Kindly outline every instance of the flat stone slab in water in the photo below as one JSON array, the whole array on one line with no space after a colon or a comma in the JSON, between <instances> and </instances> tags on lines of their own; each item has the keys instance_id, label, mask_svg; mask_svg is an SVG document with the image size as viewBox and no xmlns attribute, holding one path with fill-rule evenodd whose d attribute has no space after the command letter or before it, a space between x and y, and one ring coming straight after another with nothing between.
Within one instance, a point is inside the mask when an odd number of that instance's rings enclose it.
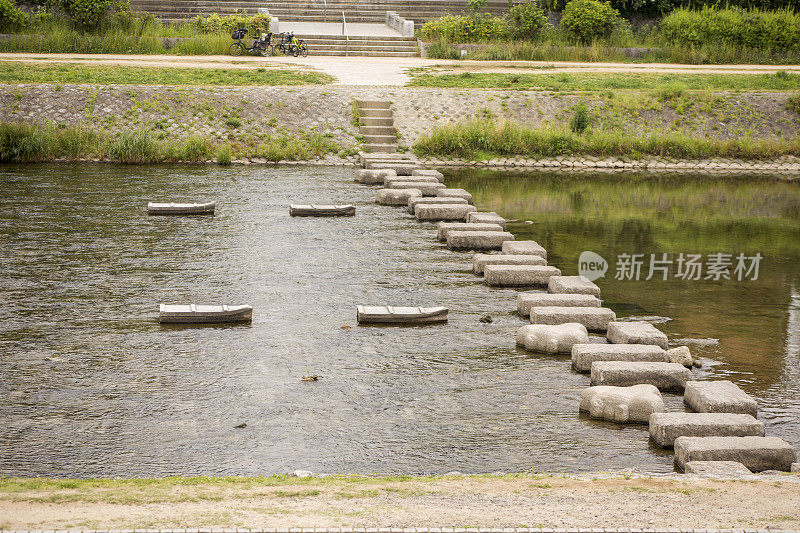
<instances>
[{"instance_id":1,"label":"flat stone slab in water","mask_svg":"<svg viewBox=\"0 0 800 533\"><path fill-rule=\"evenodd\" d=\"M476 207L466 204L420 204L415 207L415 215L418 220L423 221L464 221L468 213L475 211Z\"/></svg>"},{"instance_id":2,"label":"flat stone slab in water","mask_svg":"<svg viewBox=\"0 0 800 533\"><path fill-rule=\"evenodd\" d=\"M495 254L488 254L478 253L473 256L473 272L477 274L483 274L486 265L511 265L515 264L522 265L535 265L542 266L546 265L546 260L540 256L532 255L517 255Z\"/></svg>"},{"instance_id":3,"label":"flat stone slab in water","mask_svg":"<svg viewBox=\"0 0 800 533\"><path fill-rule=\"evenodd\" d=\"M575 322L583 324L589 331L598 332L605 332L610 322L616 320L616 315L611 309L600 307L576 307L572 306L562 307L547 306L545 307L532 307L530 311L530 319L532 323L545 324L558 324L570 322Z\"/></svg>"},{"instance_id":4,"label":"flat stone slab in water","mask_svg":"<svg viewBox=\"0 0 800 533\"><path fill-rule=\"evenodd\" d=\"M560 276L549 279L548 291L555 294L563 294L567 293L574 294L588 294L600 298L600 288L595 284L582 276Z\"/></svg>"},{"instance_id":5,"label":"flat stone slab in water","mask_svg":"<svg viewBox=\"0 0 800 533\"><path fill-rule=\"evenodd\" d=\"M438 191L437 196L442 197L451 197L462 198L466 200L470 205L473 201L472 196L468 191L458 188L448 189L450 188Z\"/></svg>"},{"instance_id":6,"label":"flat stone slab in water","mask_svg":"<svg viewBox=\"0 0 800 533\"><path fill-rule=\"evenodd\" d=\"M430 176L435 177L438 181L443 182L444 180L444 175L437 170L433 169L417 169L412 171L412 176Z\"/></svg>"},{"instance_id":7,"label":"flat stone slab in water","mask_svg":"<svg viewBox=\"0 0 800 533\"><path fill-rule=\"evenodd\" d=\"M439 222L437 225L437 239L441 241L447 241L447 238L450 232L457 231L487 231L500 232L504 231L501 226L494 224L483 224L459 222Z\"/></svg>"},{"instance_id":8,"label":"flat stone slab in water","mask_svg":"<svg viewBox=\"0 0 800 533\"><path fill-rule=\"evenodd\" d=\"M513 234L507 232L501 231L496 232L492 231L450 231L447 236L447 248L453 250L474 250L478 251L495 250L499 250L502 246L503 242L514 240Z\"/></svg>"},{"instance_id":9,"label":"flat stone slab in water","mask_svg":"<svg viewBox=\"0 0 800 533\"><path fill-rule=\"evenodd\" d=\"M766 470L790 471L791 465L797 460L796 451L789 443L777 437L760 437L756 436L734 437L698 437L682 436L674 440L675 463L681 470L685 470L686 464L692 461L734 461L742 463L746 468L753 472L760 472Z\"/></svg>"},{"instance_id":10,"label":"flat stone slab in water","mask_svg":"<svg viewBox=\"0 0 800 533\"><path fill-rule=\"evenodd\" d=\"M585 327L580 324L574 323L553 326L549 325L527 325L518 329L516 341L518 346L521 346L528 350L542 353L557 354L569 353L574 344L588 342L588 333Z\"/></svg>"},{"instance_id":11,"label":"flat stone slab in water","mask_svg":"<svg viewBox=\"0 0 800 533\"><path fill-rule=\"evenodd\" d=\"M396 187L392 187L393 184L402 182L409 183L432 183L442 185L435 177L425 176L392 176L384 178L384 186L387 188L398 188Z\"/></svg>"},{"instance_id":12,"label":"flat stone slab in water","mask_svg":"<svg viewBox=\"0 0 800 533\"><path fill-rule=\"evenodd\" d=\"M405 189L412 188L419 189L423 196L430 197L436 196L438 191L446 187L444 184L438 182L427 182L395 181L387 188L396 189Z\"/></svg>"},{"instance_id":13,"label":"flat stone slab in water","mask_svg":"<svg viewBox=\"0 0 800 533\"><path fill-rule=\"evenodd\" d=\"M668 347L668 340L666 335L657 329L650 323L641 321L633 322L611 322L608 327L607 337L611 343L622 344L647 344L659 346L666 350Z\"/></svg>"},{"instance_id":14,"label":"flat stone slab in water","mask_svg":"<svg viewBox=\"0 0 800 533\"><path fill-rule=\"evenodd\" d=\"M491 286L500 287L516 287L539 286L546 286L548 279L552 276L561 274L561 272L557 267L542 265L535 265L503 264L501 265L487 265L484 269L484 278L486 283Z\"/></svg>"},{"instance_id":15,"label":"flat stone slab in water","mask_svg":"<svg viewBox=\"0 0 800 533\"><path fill-rule=\"evenodd\" d=\"M535 241L529 240L525 241L516 241L503 244L502 253L507 254L538 255L540 255L546 259L547 257L547 251Z\"/></svg>"},{"instance_id":16,"label":"flat stone slab in water","mask_svg":"<svg viewBox=\"0 0 800 533\"><path fill-rule=\"evenodd\" d=\"M669 448L673 446L675 439L682 436L702 437L715 436L734 436L738 437L749 436L765 436L765 425L750 415L729 413L697 413L671 412L655 414L650 420L649 430L651 439L661 447Z\"/></svg>"},{"instance_id":17,"label":"flat stone slab in water","mask_svg":"<svg viewBox=\"0 0 800 533\"><path fill-rule=\"evenodd\" d=\"M415 213L414 209L417 204L428 204L451 205L455 204L460 205L467 205L466 200L459 198L424 197L411 198L408 203L408 212L413 215Z\"/></svg>"},{"instance_id":18,"label":"flat stone slab in water","mask_svg":"<svg viewBox=\"0 0 800 533\"><path fill-rule=\"evenodd\" d=\"M701 413L737 413L748 414L755 417L757 413L757 402L732 382L727 380L718 380L714 381L693 381L687 385L684 397L684 402L695 411Z\"/></svg>"},{"instance_id":19,"label":"flat stone slab in water","mask_svg":"<svg viewBox=\"0 0 800 533\"><path fill-rule=\"evenodd\" d=\"M651 362L602 361L592 363L591 370L591 385L630 386L640 384L652 384L662 391L675 392L683 392L687 381L691 378L691 371L680 364L675 363Z\"/></svg>"},{"instance_id":20,"label":"flat stone slab in water","mask_svg":"<svg viewBox=\"0 0 800 533\"><path fill-rule=\"evenodd\" d=\"M392 169L400 176L406 175L410 176L414 170L417 170L421 168L418 164L408 163L368 162L364 166L369 169Z\"/></svg>"},{"instance_id":21,"label":"flat stone slab in water","mask_svg":"<svg viewBox=\"0 0 800 533\"><path fill-rule=\"evenodd\" d=\"M493 212L476 212L469 215L466 222L485 223L494 223L500 225L505 229L506 225L506 219L500 216Z\"/></svg>"},{"instance_id":22,"label":"flat stone slab in water","mask_svg":"<svg viewBox=\"0 0 800 533\"><path fill-rule=\"evenodd\" d=\"M355 181L364 184L373 185L384 184L386 177L398 177L395 171L390 169L376 170L368 170L362 169L355 171Z\"/></svg>"},{"instance_id":23,"label":"flat stone slab in water","mask_svg":"<svg viewBox=\"0 0 800 533\"><path fill-rule=\"evenodd\" d=\"M518 314L529 318L531 307L601 307L601 301L597 298L590 295L574 294L553 294L545 292L525 292L517 294L517 304ZM519 255L522 257L537 257L531 256Z\"/></svg>"},{"instance_id":24,"label":"flat stone slab in water","mask_svg":"<svg viewBox=\"0 0 800 533\"><path fill-rule=\"evenodd\" d=\"M651 362L670 362L667 352L658 346L651 345L631 344L581 344L573 347L572 356L572 366L576 371L585 373L590 372L593 363L599 361Z\"/></svg>"},{"instance_id":25,"label":"flat stone slab in water","mask_svg":"<svg viewBox=\"0 0 800 533\"><path fill-rule=\"evenodd\" d=\"M596 386L585 389L581 393L579 410L589 413L590 417L597 419L603 419L621 423L648 423L652 414L663 412L665 408L662 396L657 388L648 384L643 384L627 387L605 386Z\"/></svg>"},{"instance_id":26,"label":"flat stone slab in water","mask_svg":"<svg viewBox=\"0 0 800 533\"><path fill-rule=\"evenodd\" d=\"M685 466L685 473L703 476L716 477L738 477L752 475L752 472L745 467L742 463L734 461L689 461Z\"/></svg>"},{"instance_id":27,"label":"flat stone slab in water","mask_svg":"<svg viewBox=\"0 0 800 533\"><path fill-rule=\"evenodd\" d=\"M421 197L423 193L418 189L414 188L412 189L380 189L376 191L375 198L376 203L383 205L398 206L403 206L407 205L410 198Z\"/></svg>"}]
</instances>

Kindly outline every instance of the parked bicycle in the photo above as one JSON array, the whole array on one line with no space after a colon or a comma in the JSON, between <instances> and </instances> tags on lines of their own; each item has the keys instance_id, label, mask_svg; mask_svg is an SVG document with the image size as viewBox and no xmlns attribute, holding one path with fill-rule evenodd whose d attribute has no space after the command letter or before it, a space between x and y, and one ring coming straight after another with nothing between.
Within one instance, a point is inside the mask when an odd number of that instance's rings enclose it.
<instances>
[{"instance_id":1,"label":"parked bicycle","mask_svg":"<svg viewBox=\"0 0 800 533\"><path fill-rule=\"evenodd\" d=\"M308 57L308 47L305 41L296 37L293 32L290 32L281 34L281 39L275 47L279 52L296 57L301 55L304 57Z\"/></svg>"},{"instance_id":2,"label":"parked bicycle","mask_svg":"<svg viewBox=\"0 0 800 533\"><path fill-rule=\"evenodd\" d=\"M233 56L239 56L245 53L253 53L265 56L273 54L272 33L266 34L262 34L261 38L254 38L253 45L249 47L243 42L243 40L248 31L246 28L240 28L231 34L232 38L237 41L228 48L228 53Z\"/></svg>"}]
</instances>

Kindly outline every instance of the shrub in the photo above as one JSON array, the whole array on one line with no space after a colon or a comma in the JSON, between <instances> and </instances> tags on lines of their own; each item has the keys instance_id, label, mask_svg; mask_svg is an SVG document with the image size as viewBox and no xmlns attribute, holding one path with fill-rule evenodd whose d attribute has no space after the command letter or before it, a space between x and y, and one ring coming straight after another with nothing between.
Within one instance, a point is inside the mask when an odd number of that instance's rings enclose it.
<instances>
[{"instance_id":1,"label":"shrub","mask_svg":"<svg viewBox=\"0 0 800 533\"><path fill-rule=\"evenodd\" d=\"M570 128L572 132L579 134L583 133L588 127L590 123L590 119L588 107L585 101L580 101L574 108L574 113L572 118L570 121Z\"/></svg>"},{"instance_id":2,"label":"shrub","mask_svg":"<svg viewBox=\"0 0 800 533\"><path fill-rule=\"evenodd\" d=\"M29 16L17 7L14 0L0 0L0 30L16 30L21 28L29 22Z\"/></svg>"},{"instance_id":3,"label":"shrub","mask_svg":"<svg viewBox=\"0 0 800 533\"><path fill-rule=\"evenodd\" d=\"M203 161L211 157L212 149L208 141L201 136L194 135L187 138L183 144L179 153L179 159L186 161Z\"/></svg>"},{"instance_id":4,"label":"shrub","mask_svg":"<svg viewBox=\"0 0 800 533\"><path fill-rule=\"evenodd\" d=\"M37 160L44 157L46 150L46 144L44 136L37 126L21 123L0 123L0 162L25 162Z\"/></svg>"},{"instance_id":5,"label":"shrub","mask_svg":"<svg viewBox=\"0 0 800 533\"><path fill-rule=\"evenodd\" d=\"M216 154L217 164L223 166L227 166L231 164L232 154L232 150L230 145L226 144L219 147Z\"/></svg>"},{"instance_id":6,"label":"shrub","mask_svg":"<svg viewBox=\"0 0 800 533\"><path fill-rule=\"evenodd\" d=\"M427 56L436 59L445 59L454 60L461 59L461 53L455 46L443 39L438 39L440 40L430 43L427 47Z\"/></svg>"},{"instance_id":7,"label":"shrub","mask_svg":"<svg viewBox=\"0 0 800 533\"><path fill-rule=\"evenodd\" d=\"M121 163L151 163L159 161L162 158L158 144L148 131L144 130L129 130L121 133L109 146L109 155L112 159Z\"/></svg>"},{"instance_id":8,"label":"shrub","mask_svg":"<svg viewBox=\"0 0 800 533\"><path fill-rule=\"evenodd\" d=\"M215 13L208 16L198 16L192 19L193 23L201 33L210 33L214 34L225 33L231 33L240 28L247 28L251 37L269 31L269 24L271 17L265 14L260 14L251 16L237 15L220 15Z\"/></svg>"},{"instance_id":9,"label":"shrub","mask_svg":"<svg viewBox=\"0 0 800 533\"><path fill-rule=\"evenodd\" d=\"M509 19L511 23L511 31L514 37L528 39L533 39L539 36L547 25L548 21L543 9L537 3L531 2L514 5L509 11Z\"/></svg>"},{"instance_id":10,"label":"shrub","mask_svg":"<svg viewBox=\"0 0 800 533\"><path fill-rule=\"evenodd\" d=\"M59 0L59 4L76 28L85 31L94 30L98 28L103 17L114 7L118 5L114 0ZM123 8L127 3L122 4Z\"/></svg>"},{"instance_id":11,"label":"shrub","mask_svg":"<svg viewBox=\"0 0 800 533\"><path fill-rule=\"evenodd\" d=\"M479 42L503 39L509 37L509 29L506 20L500 17L494 17L488 14L475 14L471 15L446 15L426 22L420 30L423 38L434 41L442 40L453 43Z\"/></svg>"},{"instance_id":12,"label":"shrub","mask_svg":"<svg viewBox=\"0 0 800 533\"><path fill-rule=\"evenodd\" d=\"M560 25L570 35L580 41L586 43L601 38L609 36L617 26L622 25L622 19L619 12L611 6L608 1L592 0L570 0L564 10Z\"/></svg>"},{"instance_id":13,"label":"shrub","mask_svg":"<svg viewBox=\"0 0 800 533\"><path fill-rule=\"evenodd\" d=\"M789 111L796 112L794 113L800 114L800 94L796 94L788 97L785 103L785 108Z\"/></svg>"}]
</instances>

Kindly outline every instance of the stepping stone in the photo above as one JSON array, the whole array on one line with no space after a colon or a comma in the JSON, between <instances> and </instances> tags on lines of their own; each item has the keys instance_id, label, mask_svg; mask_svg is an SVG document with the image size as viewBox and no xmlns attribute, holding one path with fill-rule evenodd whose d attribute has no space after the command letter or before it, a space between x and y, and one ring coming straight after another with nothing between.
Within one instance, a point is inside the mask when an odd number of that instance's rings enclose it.
<instances>
[{"instance_id":1,"label":"stepping stone","mask_svg":"<svg viewBox=\"0 0 800 533\"><path fill-rule=\"evenodd\" d=\"M662 413L665 409L663 399L658 389L648 383L627 387L603 386L589 387L581 392L579 411L588 412L591 418L608 420L621 423L648 423L653 413Z\"/></svg>"},{"instance_id":2,"label":"stepping stone","mask_svg":"<svg viewBox=\"0 0 800 533\"><path fill-rule=\"evenodd\" d=\"M452 198L452 197L465 199L468 203L472 204L473 201L472 196L469 192L463 189L458 188L450 189L449 188L441 190L436 195L440 197Z\"/></svg>"},{"instance_id":3,"label":"stepping stone","mask_svg":"<svg viewBox=\"0 0 800 533\"><path fill-rule=\"evenodd\" d=\"M752 475L752 472L745 467L742 463L734 461L689 461L685 466L685 473L703 476L714 477L737 477Z\"/></svg>"},{"instance_id":4,"label":"stepping stone","mask_svg":"<svg viewBox=\"0 0 800 533\"><path fill-rule=\"evenodd\" d=\"M415 214L414 207L419 204L429 204L450 205L454 204L459 205L467 205L466 200L459 198L421 197L410 199L408 205L408 211L411 215Z\"/></svg>"},{"instance_id":5,"label":"stepping stone","mask_svg":"<svg viewBox=\"0 0 800 533\"><path fill-rule=\"evenodd\" d=\"M522 265L535 265L542 266L546 265L546 260L540 256L532 255L514 255L492 254L484 254L480 253L473 256L473 272L477 274L483 274L485 266L490 265L511 265L515 264Z\"/></svg>"},{"instance_id":6,"label":"stepping stone","mask_svg":"<svg viewBox=\"0 0 800 533\"><path fill-rule=\"evenodd\" d=\"M680 469L685 471L686 464L692 461L735 461L741 463L752 472L759 472L767 470L789 471L797 456L795 449L788 443L782 439L775 437L760 437L756 436L734 437L698 437L682 436L674 440L675 462Z\"/></svg>"},{"instance_id":7,"label":"stepping stone","mask_svg":"<svg viewBox=\"0 0 800 533\"><path fill-rule=\"evenodd\" d=\"M757 415L757 402L732 382L727 380L717 381L693 381L687 385L684 397L684 402L695 411L699 413L735 413L748 414L754 417Z\"/></svg>"},{"instance_id":8,"label":"stepping stone","mask_svg":"<svg viewBox=\"0 0 800 533\"><path fill-rule=\"evenodd\" d=\"M388 177L397 177L395 170L386 169L382 170L355 170L355 181L363 184L374 185L383 184L385 179Z\"/></svg>"},{"instance_id":9,"label":"stepping stone","mask_svg":"<svg viewBox=\"0 0 800 533\"><path fill-rule=\"evenodd\" d=\"M587 294L600 298L600 290L598 286L583 276L559 276L550 279L548 286L548 292L555 294Z\"/></svg>"},{"instance_id":10,"label":"stepping stone","mask_svg":"<svg viewBox=\"0 0 800 533\"><path fill-rule=\"evenodd\" d=\"M657 346L636 344L581 344L573 347L572 356L572 366L576 371L585 373L590 372L593 363L599 361L649 362L670 362L666 351Z\"/></svg>"},{"instance_id":11,"label":"stepping stone","mask_svg":"<svg viewBox=\"0 0 800 533\"><path fill-rule=\"evenodd\" d=\"M400 206L407 205L410 198L421 197L423 193L418 189L415 188L411 189L380 189L376 191L375 198L376 203L383 205Z\"/></svg>"},{"instance_id":12,"label":"stepping stone","mask_svg":"<svg viewBox=\"0 0 800 533\"><path fill-rule=\"evenodd\" d=\"M501 231L454 231L447 234L447 248L453 250L499 250L502 246L503 242L509 241L514 239L513 234Z\"/></svg>"},{"instance_id":13,"label":"stepping stone","mask_svg":"<svg viewBox=\"0 0 800 533\"><path fill-rule=\"evenodd\" d=\"M546 259L547 257L547 253L545 249L536 242L531 240L527 241L516 241L503 244L502 253L507 254L538 255L540 255Z\"/></svg>"},{"instance_id":14,"label":"stepping stone","mask_svg":"<svg viewBox=\"0 0 800 533\"><path fill-rule=\"evenodd\" d=\"M392 176L384 178L384 188L397 188L392 186L392 184L397 183L403 182L408 183L432 183L442 185L434 177L422 176Z\"/></svg>"},{"instance_id":15,"label":"stepping stone","mask_svg":"<svg viewBox=\"0 0 800 533\"><path fill-rule=\"evenodd\" d=\"M753 417L745 414L721 413L697 413L672 412L655 414L650 420L650 438L661 447L668 448L672 447L676 438L683 436L701 437L718 436L758 436L762 437L766 434L764 424Z\"/></svg>"},{"instance_id":16,"label":"stepping stone","mask_svg":"<svg viewBox=\"0 0 800 533\"><path fill-rule=\"evenodd\" d=\"M433 197L436 196L438 190L445 188L445 185L438 182L408 182L404 181L402 182L394 182L387 188L394 189L403 189L414 188L420 190L423 196Z\"/></svg>"},{"instance_id":17,"label":"stepping stone","mask_svg":"<svg viewBox=\"0 0 800 533\"><path fill-rule=\"evenodd\" d=\"M506 225L506 219L500 216L493 212L476 212L469 215L466 222L485 223L492 223L500 225L505 229Z\"/></svg>"},{"instance_id":18,"label":"stepping stone","mask_svg":"<svg viewBox=\"0 0 800 533\"><path fill-rule=\"evenodd\" d=\"M517 294L517 305L518 313L525 317L529 317L531 308L534 307L601 307L601 301L597 298L591 295L571 294L552 294L544 292L525 292ZM530 256L520 255L520 257L537 257L535 256Z\"/></svg>"},{"instance_id":19,"label":"stepping stone","mask_svg":"<svg viewBox=\"0 0 800 533\"><path fill-rule=\"evenodd\" d=\"M690 351L688 347L684 346L680 346L672 349L667 350L667 354L669 358L669 362L679 363L688 368L692 368L694 362Z\"/></svg>"},{"instance_id":20,"label":"stepping stone","mask_svg":"<svg viewBox=\"0 0 800 533\"><path fill-rule=\"evenodd\" d=\"M443 220L456 221L462 221L466 219L467 214L475 210L475 207L467 204L420 204L415 207L415 216L420 221L439 221Z\"/></svg>"},{"instance_id":21,"label":"stepping stone","mask_svg":"<svg viewBox=\"0 0 800 533\"><path fill-rule=\"evenodd\" d=\"M501 232L504 230L501 226L494 224L482 224L458 222L440 222L437 226L437 239L441 241L447 241L447 237L451 231L494 231Z\"/></svg>"},{"instance_id":22,"label":"stepping stone","mask_svg":"<svg viewBox=\"0 0 800 533\"><path fill-rule=\"evenodd\" d=\"M608 324L616 319L616 315L611 309L600 307L576 307L572 306L564 307L550 307L532 307L530 311L530 319L532 323L545 324L558 324L570 322L575 322L583 324L589 331L598 332L604 332L608 329Z\"/></svg>"},{"instance_id":23,"label":"stepping stone","mask_svg":"<svg viewBox=\"0 0 800 533\"><path fill-rule=\"evenodd\" d=\"M390 169L396 172L398 176L410 176L413 171L420 169L419 165L412 163L397 163L375 162L367 162L365 165L366 168L375 170L382 169Z\"/></svg>"},{"instance_id":24,"label":"stepping stone","mask_svg":"<svg viewBox=\"0 0 800 533\"><path fill-rule=\"evenodd\" d=\"M660 391L682 392L691 376L691 372L680 364L659 362L596 361L591 365L591 385L630 386L645 383L655 385Z\"/></svg>"},{"instance_id":25,"label":"stepping stone","mask_svg":"<svg viewBox=\"0 0 800 533\"><path fill-rule=\"evenodd\" d=\"M444 175L440 171L433 169L417 169L412 171L412 176L431 176L436 178L440 182L444 182Z\"/></svg>"},{"instance_id":26,"label":"stepping stone","mask_svg":"<svg viewBox=\"0 0 800 533\"><path fill-rule=\"evenodd\" d=\"M656 345L666 350L668 347L668 340L666 335L657 329L650 323L641 321L634 322L613 322L609 324L608 329L607 338L611 343L620 344L645 344Z\"/></svg>"},{"instance_id":27,"label":"stepping stone","mask_svg":"<svg viewBox=\"0 0 800 533\"><path fill-rule=\"evenodd\" d=\"M552 266L528 265L487 265L484 269L484 278L486 283L491 286L500 287L546 286L549 277L556 275L560 275L561 271L557 268ZM566 321L554 323L559 324Z\"/></svg>"},{"instance_id":28,"label":"stepping stone","mask_svg":"<svg viewBox=\"0 0 800 533\"><path fill-rule=\"evenodd\" d=\"M520 328L517 333L516 344L528 350L544 353L555 354L569 353L574 344L588 342L588 333L585 327L580 324L574 323L553 326L549 325L527 325Z\"/></svg>"}]
</instances>

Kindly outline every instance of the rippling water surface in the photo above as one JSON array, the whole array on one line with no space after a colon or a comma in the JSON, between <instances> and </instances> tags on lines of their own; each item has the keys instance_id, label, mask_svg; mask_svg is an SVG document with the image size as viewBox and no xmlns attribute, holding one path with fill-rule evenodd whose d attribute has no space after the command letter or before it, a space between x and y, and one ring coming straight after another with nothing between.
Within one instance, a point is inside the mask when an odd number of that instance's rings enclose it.
<instances>
[{"instance_id":1,"label":"rippling water surface","mask_svg":"<svg viewBox=\"0 0 800 533\"><path fill-rule=\"evenodd\" d=\"M568 358L526 354L514 348L514 333L523 322L515 313L515 291L490 289L471 273L470 254L447 252L433 237L433 225L417 223L403 211L372 204L373 189L351 183L352 170L321 168L120 167L103 165L0 167L0 392L0 475L157 476L172 474L271 474L300 468L329 473L421 473L511 471L672 470L672 457L649 446L646 428L599 423L577 415L578 396L589 379L570 370ZM447 183L472 190L479 208L521 220L508 226L521 238L535 238L549 249L551 262L572 275L581 249L591 249L609 258L624 249L645 252L740 251L765 253L760 281L747 283L598 281L605 297L619 315L671 318L661 326L674 343L686 343L707 363L696 377L727 376L756 396L769 432L800 446L800 222L800 187L794 184L754 180L682 182L629 177L636 186L618 178L571 179L548 176L453 175ZM251 327L163 327L157 323L158 303L249 303L256 308ZM355 304L441 304L452 308L448 324L416 328L360 327L355 324ZM148 217L144 207L149 200L218 200L215 217ZM288 203L331 202L356 204L355 218L319 219L289 218ZM682 409L680 396L666 396L670 409ZM323 376L317 383L300 382L306 372ZM491 325L478 322L485 313L495 317Z\"/></svg>"}]
</instances>

